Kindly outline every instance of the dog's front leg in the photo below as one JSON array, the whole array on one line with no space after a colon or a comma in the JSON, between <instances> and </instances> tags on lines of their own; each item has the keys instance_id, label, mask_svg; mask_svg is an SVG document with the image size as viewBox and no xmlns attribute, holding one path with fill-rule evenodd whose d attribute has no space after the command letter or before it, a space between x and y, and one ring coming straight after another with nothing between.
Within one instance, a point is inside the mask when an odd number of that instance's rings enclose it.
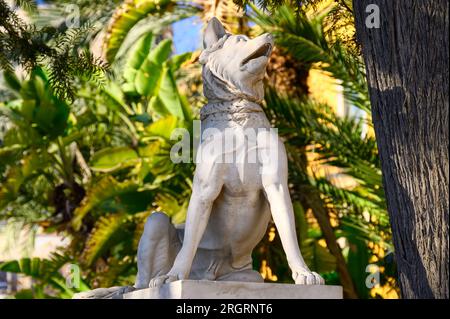
<instances>
[{"instance_id":1,"label":"dog's front leg","mask_svg":"<svg viewBox=\"0 0 450 319\"><path fill-rule=\"evenodd\" d=\"M263 132L258 138L258 148L261 153L261 157L266 159L263 164L261 175L264 191L270 206L271 213L281 239L282 245L287 257L288 263L292 271L292 276L296 284L324 284L323 278L315 272L310 271L301 254L297 238L293 208L288 186L288 168L286 151L283 144L279 139L277 135L272 132L268 133Z\"/></svg>"},{"instance_id":2,"label":"dog's front leg","mask_svg":"<svg viewBox=\"0 0 450 319\"><path fill-rule=\"evenodd\" d=\"M213 165L211 174L203 174L201 165L199 163L196 173L194 177L193 190L189 204L186 219L184 238L182 247L176 258L170 271L165 275L159 277L153 278L148 286L153 287L159 286L164 283L182 279L187 279L189 275L195 254L198 246L207 226L213 203L218 196L223 186L223 175L218 163Z\"/></svg>"},{"instance_id":3,"label":"dog's front leg","mask_svg":"<svg viewBox=\"0 0 450 319\"><path fill-rule=\"evenodd\" d=\"M293 209L290 197L287 183L283 183L273 182L275 183L266 184L264 188L269 202L273 218L282 242L288 261L288 263L292 271L292 276L296 284L324 284L324 280L317 273L310 271L303 258L300 251L297 239Z\"/></svg>"}]
</instances>

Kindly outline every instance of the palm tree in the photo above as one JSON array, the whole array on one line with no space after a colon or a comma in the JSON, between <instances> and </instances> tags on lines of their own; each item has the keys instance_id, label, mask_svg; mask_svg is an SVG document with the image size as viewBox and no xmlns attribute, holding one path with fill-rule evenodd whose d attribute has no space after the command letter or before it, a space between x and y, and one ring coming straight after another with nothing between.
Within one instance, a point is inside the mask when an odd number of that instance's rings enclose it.
<instances>
[{"instance_id":1,"label":"palm tree","mask_svg":"<svg viewBox=\"0 0 450 319\"><path fill-rule=\"evenodd\" d=\"M298 198L305 211L310 209L318 222L328 248L336 259L338 272L347 297L367 296L367 289L364 284L355 287L356 282L365 282L356 276L362 272L361 268L354 272L349 269L352 261L344 258L341 247L337 244L337 237L346 238L350 244L360 246L361 254L367 255L367 244L372 241L383 246L385 250L391 250L389 225L386 213L376 146L373 136L362 133L362 126L367 124L363 119L339 118L324 105L314 105L304 97L296 100L281 99L270 91L266 98L266 105L269 117L286 137L287 148L290 155L290 167L293 198ZM331 8L326 8L311 17L301 13L296 15L291 7L283 6L268 16L253 6L253 19L264 31L274 33L277 44L292 55L298 62L331 74L343 87L344 96L347 102L360 109L367 114L369 110L367 89L364 78L363 65L357 57L349 53L344 44L334 41L331 45L324 31L324 21ZM357 184L350 189L343 188L326 176L312 176L307 172L312 163L309 159L311 146L314 146L314 152L318 155L319 167L325 165L337 168L343 173L340 178L351 176ZM366 225L362 217L363 212L375 217L375 225ZM380 233L385 233L385 237L376 236ZM365 266L369 263L367 256ZM354 233L360 233L355 238Z\"/></svg>"}]
</instances>

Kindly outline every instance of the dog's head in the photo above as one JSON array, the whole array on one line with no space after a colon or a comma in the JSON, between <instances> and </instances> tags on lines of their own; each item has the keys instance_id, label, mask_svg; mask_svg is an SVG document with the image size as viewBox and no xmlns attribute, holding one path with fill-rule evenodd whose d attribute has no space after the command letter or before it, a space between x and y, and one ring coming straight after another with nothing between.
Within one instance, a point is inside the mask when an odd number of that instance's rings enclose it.
<instances>
[{"instance_id":1,"label":"dog's head","mask_svg":"<svg viewBox=\"0 0 450 319\"><path fill-rule=\"evenodd\" d=\"M263 80L266 68L273 46L273 37L269 34L264 34L251 40L246 35L232 35L226 32L222 24L216 18L212 18L209 22L204 33L203 41L204 49L199 59L200 63L203 64L203 76L204 94L211 101L223 101L232 100L238 98L243 98L258 102L262 101L264 95Z\"/></svg>"}]
</instances>

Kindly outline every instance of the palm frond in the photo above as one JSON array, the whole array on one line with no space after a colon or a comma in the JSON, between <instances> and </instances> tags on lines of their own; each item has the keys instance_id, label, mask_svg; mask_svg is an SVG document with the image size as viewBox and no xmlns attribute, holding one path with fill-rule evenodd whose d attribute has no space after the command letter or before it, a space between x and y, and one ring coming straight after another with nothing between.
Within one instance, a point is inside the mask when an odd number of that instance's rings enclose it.
<instances>
[{"instance_id":1,"label":"palm frond","mask_svg":"<svg viewBox=\"0 0 450 319\"><path fill-rule=\"evenodd\" d=\"M101 254L105 252L110 246L110 245L114 240L117 235L121 230L123 226L127 221L126 215L122 214L111 214L107 216L102 216L96 223L87 240L83 251L81 257L84 264L88 267L92 265Z\"/></svg>"},{"instance_id":2,"label":"palm frond","mask_svg":"<svg viewBox=\"0 0 450 319\"><path fill-rule=\"evenodd\" d=\"M307 99L303 100L279 97L273 90L269 89L266 93L266 113L285 141L289 160L289 180L295 192L303 193L312 190L319 193L325 209L337 217L337 221L343 224L337 227L347 235L358 232L358 238L367 242L372 241L389 246L390 238L389 220L383 191L380 166L374 137L363 133L362 129L365 119L350 117L338 117L327 105L319 104ZM313 164L321 167L328 166L330 171L340 172L335 177L325 173L316 174L308 169ZM340 186L335 180L351 179L352 183L351 187ZM309 159L308 155L315 154L314 164ZM294 193L294 198L298 195Z\"/></svg>"},{"instance_id":3,"label":"palm frond","mask_svg":"<svg viewBox=\"0 0 450 319\"><path fill-rule=\"evenodd\" d=\"M250 15L251 19L261 27L263 31L272 33L275 38L276 44L283 48L300 62L304 63L322 71L332 75L336 80L336 84L341 84L344 89L344 97L352 104L366 111L370 111L370 106L363 62L360 58L349 53L339 41L330 44L324 31L324 19L331 9L325 10L320 14L313 17L309 17L305 14L296 15L288 6L283 6L274 11L272 15L266 15L260 10L253 6L253 10Z\"/></svg>"},{"instance_id":4,"label":"palm frond","mask_svg":"<svg viewBox=\"0 0 450 319\"><path fill-rule=\"evenodd\" d=\"M114 59L128 32L141 20L150 14L158 14L170 9L174 3L169 0L156 1L154 0L127 0L123 2L121 6L116 9L109 24L107 29L105 46L106 48L106 59L111 63Z\"/></svg>"},{"instance_id":5,"label":"palm frond","mask_svg":"<svg viewBox=\"0 0 450 319\"><path fill-rule=\"evenodd\" d=\"M78 288L71 288L66 285L66 280L60 272L61 268L59 263L55 262L55 259L27 258L23 258L18 260L8 261L0 264L0 271L15 273L31 277L39 282L39 285L47 285L60 292L60 295L67 298L71 298L74 293L80 291ZM82 290L86 288L86 284L82 281Z\"/></svg>"},{"instance_id":6,"label":"palm frond","mask_svg":"<svg viewBox=\"0 0 450 319\"><path fill-rule=\"evenodd\" d=\"M108 175L96 182L88 191L86 196L83 200L79 207L74 211L74 217L72 221L72 225L75 230L79 230L82 224L82 221L85 215L89 213L92 209L99 205L106 200L118 195L128 193L137 190L139 186L139 184L132 180L127 180L123 182L118 181L113 177Z\"/></svg>"},{"instance_id":7,"label":"palm frond","mask_svg":"<svg viewBox=\"0 0 450 319\"><path fill-rule=\"evenodd\" d=\"M35 0L14 0L14 4L17 6L30 13L33 12L35 12L37 9L37 5Z\"/></svg>"}]
</instances>

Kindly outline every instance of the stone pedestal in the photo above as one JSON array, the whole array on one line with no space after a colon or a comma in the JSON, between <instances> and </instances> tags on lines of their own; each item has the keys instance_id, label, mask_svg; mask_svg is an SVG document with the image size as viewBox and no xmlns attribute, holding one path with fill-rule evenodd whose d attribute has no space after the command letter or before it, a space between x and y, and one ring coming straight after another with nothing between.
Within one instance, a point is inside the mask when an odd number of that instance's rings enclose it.
<instances>
[{"instance_id":1,"label":"stone pedestal","mask_svg":"<svg viewBox=\"0 0 450 319\"><path fill-rule=\"evenodd\" d=\"M280 284L261 283L212 281L198 280L181 280L165 284L159 288L151 288L134 291L123 295L123 299L343 299L342 286L308 285Z\"/></svg>"}]
</instances>

